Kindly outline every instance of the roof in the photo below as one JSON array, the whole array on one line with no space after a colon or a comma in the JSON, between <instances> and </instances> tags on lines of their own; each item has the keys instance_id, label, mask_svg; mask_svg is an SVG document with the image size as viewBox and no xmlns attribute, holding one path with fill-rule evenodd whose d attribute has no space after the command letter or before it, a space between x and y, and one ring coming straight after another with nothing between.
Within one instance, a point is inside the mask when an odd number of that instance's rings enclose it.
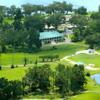
<instances>
[{"instance_id":1,"label":"roof","mask_svg":"<svg viewBox=\"0 0 100 100\"><path fill-rule=\"evenodd\" d=\"M45 32L41 32L40 35L40 40L45 39L53 38L58 37L63 37L65 35L63 34L62 34L56 31L49 31Z\"/></svg>"}]
</instances>

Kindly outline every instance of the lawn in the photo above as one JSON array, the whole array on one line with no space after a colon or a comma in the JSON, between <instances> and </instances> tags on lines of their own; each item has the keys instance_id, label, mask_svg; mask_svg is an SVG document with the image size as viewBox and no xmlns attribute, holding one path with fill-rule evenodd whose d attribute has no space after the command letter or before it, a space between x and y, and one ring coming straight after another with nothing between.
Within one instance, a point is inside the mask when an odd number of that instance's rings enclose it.
<instances>
[{"instance_id":1,"label":"lawn","mask_svg":"<svg viewBox=\"0 0 100 100\"><path fill-rule=\"evenodd\" d=\"M31 66L28 65L25 67L22 66L11 69L10 67L6 67L8 68L4 67L1 71L0 69L0 78L4 77L5 78L9 80L20 80L21 81L25 74L29 67L30 68L31 68L35 65L29 65ZM50 65L52 70L56 70L55 69L58 64L58 62L54 62L50 63L47 63L45 64L49 64ZM44 63L42 64L38 64L37 67L43 65Z\"/></svg>"},{"instance_id":2,"label":"lawn","mask_svg":"<svg viewBox=\"0 0 100 100\"><path fill-rule=\"evenodd\" d=\"M68 100L100 100L100 85L96 85L95 82L95 81L88 77L87 79L87 83L88 82L86 86L87 92L85 92L81 94L70 97L70 99ZM91 84L90 85L90 83L91 83Z\"/></svg>"},{"instance_id":3,"label":"lawn","mask_svg":"<svg viewBox=\"0 0 100 100\"><path fill-rule=\"evenodd\" d=\"M9 67L3 67L3 68L0 72L0 77L3 77L8 79L9 80L22 80L23 76L24 78L25 73L29 67L32 67L33 65L32 66L22 67L24 66L12 69L10 67L11 64L13 63L17 65L23 64L24 63L23 60L25 57L28 59L28 63L34 63L35 60L41 55L56 55L56 54L60 56L60 58L62 58L68 55L74 54L77 51L83 50L87 48L86 46L78 44L62 44L64 45L59 45L55 47L58 49L53 49L52 46L46 46L40 51L36 53L14 53L16 54L9 53L5 54L1 54L0 61L1 64L2 62L2 65L6 65ZM100 56L96 55L91 55L81 54L74 57L72 57L69 59L79 62L83 62L87 64L92 63L93 63L97 66L95 67L100 67L100 66L97 65L100 65L99 61L100 57ZM90 92L86 92L75 96L70 97L69 100L100 100L100 94L98 93ZM62 97L58 94L45 94L44 96L40 94L35 95L29 94L30 95L26 95L24 98L34 99L38 98L36 99L42 99L43 97L46 98L50 99L54 98L56 99ZM95 85L95 82L90 78L88 78L88 83L86 87L87 90L90 91L96 91L96 92L100 91L100 87L99 85ZM51 65L52 70L54 70L57 65L57 64L62 63L66 65L69 64L67 61L60 61L62 62L56 61L58 62L46 62ZM100 73L100 71L90 71L91 74ZM40 65L39 62L38 65Z\"/></svg>"},{"instance_id":4,"label":"lawn","mask_svg":"<svg viewBox=\"0 0 100 100\"><path fill-rule=\"evenodd\" d=\"M100 100L100 94L98 93L92 93L88 92L90 93L85 93L78 95L74 96L68 100Z\"/></svg>"},{"instance_id":5,"label":"lawn","mask_svg":"<svg viewBox=\"0 0 100 100\"><path fill-rule=\"evenodd\" d=\"M86 49L86 46L78 44L64 44L56 46L56 50L55 48L54 50L52 46L46 46L41 49L41 51L34 53L16 53L12 54L14 53L9 53L1 54L0 59L1 66L2 65L6 65L7 66L13 64L17 65L24 64L24 60L25 56L28 60L28 62L29 64L34 63L35 60L39 58L39 56L44 55L59 55L60 58L64 58L62 57L75 53L77 51Z\"/></svg>"},{"instance_id":6,"label":"lawn","mask_svg":"<svg viewBox=\"0 0 100 100\"><path fill-rule=\"evenodd\" d=\"M84 54L80 54L69 58L71 60L78 62L82 62L86 64L95 64L95 67L100 67L100 55L92 55Z\"/></svg>"},{"instance_id":7,"label":"lawn","mask_svg":"<svg viewBox=\"0 0 100 100\"><path fill-rule=\"evenodd\" d=\"M27 67L21 67L23 68L19 68L9 69L11 68L4 69L0 71L0 78L3 77L9 80L21 80L25 74L25 73L27 69Z\"/></svg>"}]
</instances>

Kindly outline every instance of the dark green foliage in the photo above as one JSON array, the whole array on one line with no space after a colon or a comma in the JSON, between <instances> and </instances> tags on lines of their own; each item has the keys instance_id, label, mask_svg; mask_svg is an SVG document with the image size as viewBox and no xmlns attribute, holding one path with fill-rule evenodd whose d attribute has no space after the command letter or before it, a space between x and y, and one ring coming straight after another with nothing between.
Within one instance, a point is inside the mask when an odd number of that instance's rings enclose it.
<instances>
[{"instance_id":1,"label":"dark green foliage","mask_svg":"<svg viewBox=\"0 0 100 100\"><path fill-rule=\"evenodd\" d=\"M7 11L7 16L13 18L14 18L15 12L16 14L16 9L17 9L15 5L10 6L12 7L6 9Z\"/></svg>"},{"instance_id":2,"label":"dark green foliage","mask_svg":"<svg viewBox=\"0 0 100 100\"><path fill-rule=\"evenodd\" d=\"M15 14L14 18L14 22L13 25L15 30L19 30L22 29L22 21L21 23L22 19L23 16L20 8L17 8Z\"/></svg>"},{"instance_id":3,"label":"dark green foliage","mask_svg":"<svg viewBox=\"0 0 100 100\"><path fill-rule=\"evenodd\" d=\"M0 70L2 70L2 66L0 66Z\"/></svg>"},{"instance_id":4,"label":"dark green foliage","mask_svg":"<svg viewBox=\"0 0 100 100\"><path fill-rule=\"evenodd\" d=\"M22 5L22 6L24 13L25 16L29 16L33 13L37 14L39 10L40 14L42 11L45 11L45 7L42 5L35 5L27 3L27 4Z\"/></svg>"},{"instance_id":5,"label":"dark green foliage","mask_svg":"<svg viewBox=\"0 0 100 100\"><path fill-rule=\"evenodd\" d=\"M45 62L50 61L52 61L50 62L55 61L59 59L59 56L57 55L44 55L46 56L41 56L39 57L42 61L43 62L47 61Z\"/></svg>"},{"instance_id":6,"label":"dark green foliage","mask_svg":"<svg viewBox=\"0 0 100 100\"><path fill-rule=\"evenodd\" d=\"M37 66L32 68L31 70L30 68L23 79L23 83L27 84L25 85L28 86L29 86L29 90L33 92L34 92L38 89L39 89L43 92L49 92L50 83L50 79L52 71L51 70L49 65L44 65L40 67L38 66L37 68Z\"/></svg>"},{"instance_id":7,"label":"dark green foliage","mask_svg":"<svg viewBox=\"0 0 100 100\"><path fill-rule=\"evenodd\" d=\"M7 79L1 78L0 79L0 100L12 100L19 99L22 94L23 91L21 86L21 82L17 81L8 81Z\"/></svg>"},{"instance_id":8,"label":"dark green foliage","mask_svg":"<svg viewBox=\"0 0 100 100\"><path fill-rule=\"evenodd\" d=\"M46 23L48 26L52 25L56 28L54 29L57 29L58 25L64 22L64 15L60 13L55 13L51 15L46 19Z\"/></svg>"},{"instance_id":9,"label":"dark green foliage","mask_svg":"<svg viewBox=\"0 0 100 100\"><path fill-rule=\"evenodd\" d=\"M24 61L24 66L26 66L28 62L28 59L25 57L23 61Z\"/></svg>"},{"instance_id":10,"label":"dark green foliage","mask_svg":"<svg viewBox=\"0 0 100 100\"><path fill-rule=\"evenodd\" d=\"M84 70L84 66L82 65L74 65L74 67L72 69L71 82L71 87L72 91L77 92L77 91L82 90L84 89L84 85L86 82L86 80Z\"/></svg>"},{"instance_id":11,"label":"dark green foliage","mask_svg":"<svg viewBox=\"0 0 100 100\"><path fill-rule=\"evenodd\" d=\"M12 69L16 68L15 67L12 63L11 68Z\"/></svg>"},{"instance_id":12,"label":"dark green foliage","mask_svg":"<svg viewBox=\"0 0 100 100\"><path fill-rule=\"evenodd\" d=\"M23 11L24 9L24 14L27 15L31 15L31 14L33 11L33 5L28 3L29 4L26 4L22 5Z\"/></svg>"},{"instance_id":13,"label":"dark green foliage","mask_svg":"<svg viewBox=\"0 0 100 100\"><path fill-rule=\"evenodd\" d=\"M96 33L92 35L90 35L87 37L86 38L86 43L89 44L91 49L98 47L100 47L100 33Z\"/></svg>"},{"instance_id":14,"label":"dark green foliage","mask_svg":"<svg viewBox=\"0 0 100 100\"><path fill-rule=\"evenodd\" d=\"M82 65L75 65L72 67L66 67L63 65L59 64L56 70L55 83L55 84L58 88L59 92L63 95L66 95L64 94L68 95L72 95L72 93L75 93L84 89L84 85L86 82L85 74L84 70L84 66Z\"/></svg>"},{"instance_id":15,"label":"dark green foliage","mask_svg":"<svg viewBox=\"0 0 100 100\"><path fill-rule=\"evenodd\" d=\"M78 8L76 11L76 13L83 15L86 15L87 13L87 9L86 8L82 6L83 7Z\"/></svg>"},{"instance_id":16,"label":"dark green foliage","mask_svg":"<svg viewBox=\"0 0 100 100\"><path fill-rule=\"evenodd\" d=\"M72 12L73 6L72 4L69 4L65 2L66 1L60 2L54 1L53 3L48 5L45 10L47 14L48 12L49 14L56 13L66 13L66 11L68 15L68 12Z\"/></svg>"},{"instance_id":17,"label":"dark green foliage","mask_svg":"<svg viewBox=\"0 0 100 100\"><path fill-rule=\"evenodd\" d=\"M72 18L70 20L70 21L74 26L75 24L74 30L73 28L73 33L74 33L72 37L72 41L74 41L75 42L84 40L85 34L84 36L84 31L88 24L89 20L87 16L81 15L76 15L72 16Z\"/></svg>"},{"instance_id":18,"label":"dark green foliage","mask_svg":"<svg viewBox=\"0 0 100 100\"><path fill-rule=\"evenodd\" d=\"M26 16L25 19L24 24L26 29L28 30L33 28L39 31L43 31L45 24L45 20L44 19L45 17L41 14L35 14L32 16Z\"/></svg>"},{"instance_id":19,"label":"dark green foliage","mask_svg":"<svg viewBox=\"0 0 100 100\"><path fill-rule=\"evenodd\" d=\"M84 89L84 86L86 82L84 71L84 66L82 65L76 65L73 67L70 66L70 67L60 64L57 67L55 71L52 71L50 67L50 65L46 64L45 65L39 66L35 65L34 67L29 69L26 73L22 80L22 82L18 81L8 81L7 79L1 78L0 79L0 99L3 100L12 100L19 99L21 96L26 94L27 93L38 93L36 92L43 93L49 93L53 88L53 92L59 92L63 97L66 96L72 95L72 94L82 90Z\"/></svg>"},{"instance_id":20,"label":"dark green foliage","mask_svg":"<svg viewBox=\"0 0 100 100\"><path fill-rule=\"evenodd\" d=\"M86 75L88 77L92 76L91 75L90 72L87 72Z\"/></svg>"},{"instance_id":21,"label":"dark green foliage","mask_svg":"<svg viewBox=\"0 0 100 100\"><path fill-rule=\"evenodd\" d=\"M67 67L66 67L63 65L59 64L56 70L57 72L56 71L55 81L55 85L60 88L58 89L61 94L63 95L67 94L65 95L69 95L71 90L71 80L70 82L71 78L71 68Z\"/></svg>"},{"instance_id":22,"label":"dark green foliage","mask_svg":"<svg viewBox=\"0 0 100 100\"><path fill-rule=\"evenodd\" d=\"M98 13L99 12L95 12L93 13L92 13L90 17L93 19L97 19L100 20L100 12Z\"/></svg>"},{"instance_id":23,"label":"dark green foliage","mask_svg":"<svg viewBox=\"0 0 100 100\"><path fill-rule=\"evenodd\" d=\"M35 49L39 50L41 46L41 41L39 39L39 34L36 30L32 29L28 30L27 29L27 34L26 43L29 51L27 52L31 52Z\"/></svg>"},{"instance_id":24,"label":"dark green foliage","mask_svg":"<svg viewBox=\"0 0 100 100\"><path fill-rule=\"evenodd\" d=\"M77 14L73 16L72 17L70 20L70 22L78 27L80 26L83 27L87 25L88 23L88 17L87 17L83 15L77 15Z\"/></svg>"}]
</instances>

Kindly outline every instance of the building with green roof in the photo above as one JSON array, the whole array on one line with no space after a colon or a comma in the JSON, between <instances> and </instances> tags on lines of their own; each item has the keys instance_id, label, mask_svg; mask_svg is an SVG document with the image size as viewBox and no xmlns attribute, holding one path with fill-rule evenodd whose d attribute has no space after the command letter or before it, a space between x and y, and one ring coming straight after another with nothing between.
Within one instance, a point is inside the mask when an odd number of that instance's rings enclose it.
<instances>
[{"instance_id":1,"label":"building with green roof","mask_svg":"<svg viewBox=\"0 0 100 100\"><path fill-rule=\"evenodd\" d=\"M41 32L40 35L40 39L43 44L45 44L53 42L59 42L64 41L64 34L60 33L56 31L44 31L46 32Z\"/></svg>"}]
</instances>

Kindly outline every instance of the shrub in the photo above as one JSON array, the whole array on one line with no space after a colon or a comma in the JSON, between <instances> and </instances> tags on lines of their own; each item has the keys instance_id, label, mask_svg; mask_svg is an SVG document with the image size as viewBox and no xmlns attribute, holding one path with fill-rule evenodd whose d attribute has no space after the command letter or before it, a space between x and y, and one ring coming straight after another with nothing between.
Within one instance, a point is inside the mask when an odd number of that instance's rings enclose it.
<instances>
[{"instance_id":1,"label":"shrub","mask_svg":"<svg viewBox=\"0 0 100 100\"><path fill-rule=\"evenodd\" d=\"M88 71L86 74L87 77L90 77L90 73Z\"/></svg>"},{"instance_id":2,"label":"shrub","mask_svg":"<svg viewBox=\"0 0 100 100\"><path fill-rule=\"evenodd\" d=\"M0 100L19 100L19 99L22 95L23 91L22 87L22 83L19 81L8 81L8 80L4 78L0 78Z\"/></svg>"},{"instance_id":3,"label":"shrub","mask_svg":"<svg viewBox=\"0 0 100 100\"><path fill-rule=\"evenodd\" d=\"M0 70L2 70L2 67L0 65Z\"/></svg>"},{"instance_id":4,"label":"shrub","mask_svg":"<svg viewBox=\"0 0 100 100\"><path fill-rule=\"evenodd\" d=\"M11 69L15 68L13 64L11 65Z\"/></svg>"}]
</instances>

